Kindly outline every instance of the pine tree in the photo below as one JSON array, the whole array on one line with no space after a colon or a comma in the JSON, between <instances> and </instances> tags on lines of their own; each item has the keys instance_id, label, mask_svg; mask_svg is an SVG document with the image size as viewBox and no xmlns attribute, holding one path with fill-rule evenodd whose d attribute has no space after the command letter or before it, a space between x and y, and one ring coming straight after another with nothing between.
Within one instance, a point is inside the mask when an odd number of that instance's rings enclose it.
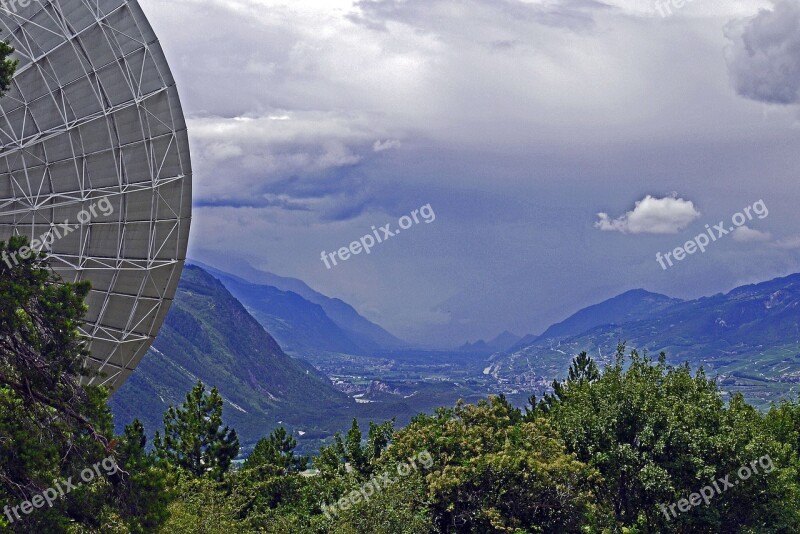
<instances>
[{"instance_id":1,"label":"pine tree","mask_svg":"<svg viewBox=\"0 0 800 534\"><path fill-rule=\"evenodd\" d=\"M244 469L257 468L275 468L283 474L294 473L305 470L310 458L295 455L294 450L297 445L296 439L287 433L285 429L281 427L273 431L268 438L262 438L256 445L253 451L244 464Z\"/></svg>"},{"instance_id":2,"label":"pine tree","mask_svg":"<svg viewBox=\"0 0 800 534\"><path fill-rule=\"evenodd\" d=\"M220 481L230 467L232 460L239 454L239 441L235 430L222 426L222 410L223 400L216 387L212 389L210 394L206 394L205 387L199 380L197 384L187 395L186 400L181 407L170 407L164 416L164 436L157 432L154 441L155 450L159 458L198 477L206 476Z\"/></svg>"},{"instance_id":3,"label":"pine tree","mask_svg":"<svg viewBox=\"0 0 800 534\"><path fill-rule=\"evenodd\" d=\"M346 457L349 462L352 469L359 473L364 473L366 470L366 455L361 445L362 437L362 433L359 427L357 420L354 418L350 429L346 434L344 443L345 447Z\"/></svg>"},{"instance_id":4,"label":"pine tree","mask_svg":"<svg viewBox=\"0 0 800 534\"><path fill-rule=\"evenodd\" d=\"M78 465L109 451L108 438L111 433L110 418L105 407L105 392L96 388L81 386L81 378L89 375L84 363L87 353L78 328L86 309L84 299L89 290L88 284L66 284L46 265L44 255L19 253L27 244L26 238L12 237L8 243L0 242L0 317L0 442L0 488L20 498L39 490L43 481L41 475L50 476L52 469L65 466L74 460Z\"/></svg>"},{"instance_id":5,"label":"pine tree","mask_svg":"<svg viewBox=\"0 0 800 534\"><path fill-rule=\"evenodd\" d=\"M586 352L582 352L572 361L568 375L568 382L577 383L583 381L593 382L600 378L600 373L596 364L591 357L588 356Z\"/></svg>"},{"instance_id":6,"label":"pine tree","mask_svg":"<svg viewBox=\"0 0 800 534\"><path fill-rule=\"evenodd\" d=\"M366 443L362 444L363 435L357 420L353 419L351 427L343 439L338 433L334 437L334 441L330 446L321 448L319 456L314 459L314 466L321 471L323 477L330 476L347 471L346 466L360 477L367 478L374 473L376 462L387 448L394 432L394 419L378 424L370 423Z\"/></svg>"},{"instance_id":7,"label":"pine tree","mask_svg":"<svg viewBox=\"0 0 800 534\"><path fill-rule=\"evenodd\" d=\"M19 63L19 60L9 59L9 56L16 50L4 41L0 41L0 97L7 92L11 85L11 81Z\"/></svg>"},{"instance_id":8,"label":"pine tree","mask_svg":"<svg viewBox=\"0 0 800 534\"><path fill-rule=\"evenodd\" d=\"M168 473L163 467L158 465L154 453L146 450L147 439L143 424L136 418L130 425L126 425L117 443L117 450L119 465L124 474L115 479L113 496L115 500L114 505L122 512L123 516L133 518L131 532L154 532L168 517L168 498L167 487Z\"/></svg>"}]
</instances>

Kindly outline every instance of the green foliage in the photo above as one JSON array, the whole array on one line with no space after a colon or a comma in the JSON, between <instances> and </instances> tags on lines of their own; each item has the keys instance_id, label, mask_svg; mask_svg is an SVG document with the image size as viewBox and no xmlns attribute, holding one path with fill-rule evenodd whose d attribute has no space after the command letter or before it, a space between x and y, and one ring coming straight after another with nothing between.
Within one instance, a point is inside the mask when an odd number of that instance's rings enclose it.
<instances>
[{"instance_id":1,"label":"green foliage","mask_svg":"<svg viewBox=\"0 0 800 534\"><path fill-rule=\"evenodd\" d=\"M144 443L123 438L120 453L114 453L117 442L112 437L113 424L107 404L108 392L103 388L83 386L80 381L90 375L83 365L87 354L78 330L86 309L84 299L89 289L88 284L66 284L47 266L45 254L26 254L27 240L15 236L6 243L0 242L0 403L0 499L10 507L0 518L0 522L8 531L29 532L147 532L162 521L163 486L142 461ZM17 518L12 508L54 486L54 480L77 480L84 469L115 459L122 470L105 469L90 483L84 483L49 506Z\"/></svg>"},{"instance_id":2,"label":"green foliage","mask_svg":"<svg viewBox=\"0 0 800 534\"><path fill-rule=\"evenodd\" d=\"M86 309L82 301L88 292L88 286L65 284L48 268L42 255L22 255L19 250L28 247L25 238L13 237L8 243L0 242L0 256L10 260L0 262L0 491L7 502L20 502L49 486L52 478L101 458L107 447L110 420L104 414L104 393L96 389L80 387L80 379L86 374L83 365L86 352L77 328Z\"/></svg>"},{"instance_id":3,"label":"green foliage","mask_svg":"<svg viewBox=\"0 0 800 534\"><path fill-rule=\"evenodd\" d=\"M425 499L426 490L424 479L419 476L413 476L399 481L376 493L368 500L361 499L351 508L340 512L331 524L330 531L345 534L417 534L435 532L434 523Z\"/></svg>"},{"instance_id":4,"label":"green foliage","mask_svg":"<svg viewBox=\"0 0 800 534\"><path fill-rule=\"evenodd\" d=\"M701 368L693 377L688 366L668 367L663 353L657 362L634 351L626 360L622 345L618 350L616 364L610 367L594 382L571 379L561 384L556 399L549 408L548 417L561 435L568 449L581 461L599 470L604 480L598 495L598 502L616 528L655 529L661 532L728 531L767 524L799 527L796 506L798 495L796 481L797 463L781 463L774 474L756 477L717 496L711 505L698 507L669 520L658 505L674 503L721 477L732 473L769 453L773 459L781 456L782 445L767 431L763 417L737 395L726 406L714 381L707 378Z\"/></svg>"},{"instance_id":5,"label":"green foliage","mask_svg":"<svg viewBox=\"0 0 800 534\"><path fill-rule=\"evenodd\" d=\"M574 383L593 382L600 378L600 373L594 361L588 356L586 352L582 352L572 361L568 374L568 383Z\"/></svg>"},{"instance_id":6,"label":"green foliage","mask_svg":"<svg viewBox=\"0 0 800 534\"><path fill-rule=\"evenodd\" d=\"M208 477L179 476L174 489L176 497L169 506L169 518L159 531L165 534L180 533L229 534L247 532L258 532L259 530L246 528L244 521L240 518L244 500L240 494L228 491L226 486Z\"/></svg>"},{"instance_id":7,"label":"green foliage","mask_svg":"<svg viewBox=\"0 0 800 534\"><path fill-rule=\"evenodd\" d=\"M784 401L779 406L774 406L768 413L766 417L766 422L769 433L775 437L779 442L787 446L787 454L793 454L800 457L800 402L792 402Z\"/></svg>"},{"instance_id":8,"label":"green foliage","mask_svg":"<svg viewBox=\"0 0 800 534\"><path fill-rule=\"evenodd\" d=\"M164 434L156 433L154 445L158 458L174 466L187 471L196 477L208 476L217 481L221 480L230 467L232 460L239 454L239 443L235 430L222 426L222 416L223 400L215 387L207 394L201 381L186 395L186 400L181 407L170 407L164 416Z\"/></svg>"},{"instance_id":9,"label":"green foliage","mask_svg":"<svg viewBox=\"0 0 800 534\"><path fill-rule=\"evenodd\" d=\"M170 496L168 489L168 472L158 464L154 454L146 451L147 440L143 425L136 419L132 424L125 427L123 434L120 438L117 450L120 469L125 473L116 480L117 506L121 509L124 515L136 518L136 523L131 525L130 531L143 533L152 532L168 518L167 506Z\"/></svg>"},{"instance_id":10,"label":"green foliage","mask_svg":"<svg viewBox=\"0 0 800 534\"><path fill-rule=\"evenodd\" d=\"M91 402L80 386L80 378L89 375L83 364L87 353L78 329L86 310L84 300L89 290L89 284L65 284L46 266L44 255L22 255L19 250L27 249L27 239L13 236L8 243L0 242L0 254L6 261L0 262L0 362L0 381L28 404L61 411L94 433L94 430L79 412L88 408Z\"/></svg>"},{"instance_id":11,"label":"green foliage","mask_svg":"<svg viewBox=\"0 0 800 534\"><path fill-rule=\"evenodd\" d=\"M9 56L16 50L6 41L2 41L0 44L0 96L4 95L9 90L13 76L19 63L18 60L9 59Z\"/></svg>"},{"instance_id":12,"label":"green foliage","mask_svg":"<svg viewBox=\"0 0 800 534\"><path fill-rule=\"evenodd\" d=\"M596 472L566 453L565 448L558 435L544 419L528 421L502 397L492 397L475 405L458 405L453 409L441 409L433 416L419 416L406 428L399 431L387 455L387 461L402 461L423 451L429 451L435 463L425 476L427 490L424 496L429 504L433 522L438 532L542 532L575 531L579 525L592 523L592 486L598 477Z\"/></svg>"},{"instance_id":13,"label":"green foliage","mask_svg":"<svg viewBox=\"0 0 800 534\"><path fill-rule=\"evenodd\" d=\"M229 485L236 490L241 497L240 516L245 524L254 527L269 523L277 518L291 516L303 500L302 490L307 486L304 478L300 473L306 469L309 458L295 455L296 440L282 428L278 428L267 438L261 439L240 470L233 473L228 478Z\"/></svg>"},{"instance_id":14,"label":"green foliage","mask_svg":"<svg viewBox=\"0 0 800 534\"><path fill-rule=\"evenodd\" d=\"M331 446L322 448L319 455L314 461L315 468L319 469L323 477L330 478L343 475L350 472L360 479L365 479L374 473L375 464L389 444L394 430L394 421L388 421L381 424L370 423L366 444L362 442L362 434L357 420L353 419L351 427L343 440L338 433L334 436L334 442Z\"/></svg>"},{"instance_id":15,"label":"green foliage","mask_svg":"<svg viewBox=\"0 0 800 534\"><path fill-rule=\"evenodd\" d=\"M796 532L800 526L798 460L800 408L797 403L783 403L764 416L736 395L726 404L715 383L700 370L692 375L688 366L670 367L663 354L657 361L619 347L616 363L601 373L588 355L578 355L566 380L558 384L555 393L522 413L501 397L417 416L410 425L386 437L389 445L378 454L368 455L357 424L314 459L321 476L306 479L304 488L293 488L293 506L285 500L266 514L271 532L452 532L456 533L502 532ZM711 502L667 520L660 505L670 505L766 456L772 458L774 466L714 496ZM413 471L365 499L357 498L369 473L385 473L423 452L431 453L431 468ZM321 504L336 512L320 518Z\"/></svg>"},{"instance_id":16,"label":"green foliage","mask_svg":"<svg viewBox=\"0 0 800 534\"><path fill-rule=\"evenodd\" d=\"M243 469L262 469L276 472L280 474L296 473L305 470L309 461L309 457L295 456L294 451L297 445L296 439L288 434L284 428L280 427L272 432L268 438L262 438L256 445L254 449L243 465Z\"/></svg>"}]
</instances>

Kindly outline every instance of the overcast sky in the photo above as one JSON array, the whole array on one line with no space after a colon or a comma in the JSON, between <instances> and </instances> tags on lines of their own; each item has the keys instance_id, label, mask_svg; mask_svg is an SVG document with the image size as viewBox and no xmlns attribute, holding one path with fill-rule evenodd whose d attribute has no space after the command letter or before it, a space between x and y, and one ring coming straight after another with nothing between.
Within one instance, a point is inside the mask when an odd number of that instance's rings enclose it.
<instances>
[{"instance_id":1,"label":"overcast sky","mask_svg":"<svg viewBox=\"0 0 800 534\"><path fill-rule=\"evenodd\" d=\"M491 337L506 329L519 334L536 333L580 308L637 287L684 298L706 295L800 271L800 1L694 0L679 8L649 0L293 0L141 0L170 60L189 122L194 170L194 218L189 256L233 272L242 264L300 279L327 295L339 297L394 333L413 342L444 345ZM328 270L320 258L385 225L429 203L437 220L420 224ZM768 211L665 270L656 259L724 220L729 231L733 215L761 200Z\"/></svg>"}]
</instances>

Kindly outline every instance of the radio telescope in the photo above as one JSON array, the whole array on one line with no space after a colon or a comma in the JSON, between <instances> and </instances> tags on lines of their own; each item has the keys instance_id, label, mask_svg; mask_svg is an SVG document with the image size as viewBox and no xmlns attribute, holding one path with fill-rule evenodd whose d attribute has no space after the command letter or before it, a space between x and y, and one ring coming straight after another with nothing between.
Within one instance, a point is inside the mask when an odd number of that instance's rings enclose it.
<instances>
[{"instance_id":1,"label":"radio telescope","mask_svg":"<svg viewBox=\"0 0 800 534\"><path fill-rule=\"evenodd\" d=\"M185 121L173 79L157 39L136 0L4 0L0 6L0 39L6 39L15 49L19 64L9 91L0 101L0 241L19 234L48 243L52 267L67 281L91 281L87 320L82 330L90 344L90 365L104 374L94 381L117 389L134 370L161 327L176 290L186 254L191 214L191 167Z\"/></svg>"}]
</instances>

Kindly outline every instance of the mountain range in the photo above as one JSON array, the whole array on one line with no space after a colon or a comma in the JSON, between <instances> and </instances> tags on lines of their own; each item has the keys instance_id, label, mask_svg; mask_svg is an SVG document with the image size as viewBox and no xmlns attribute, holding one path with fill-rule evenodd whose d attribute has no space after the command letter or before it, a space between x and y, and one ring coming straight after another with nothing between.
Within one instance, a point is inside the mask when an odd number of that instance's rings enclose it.
<instances>
[{"instance_id":1,"label":"mountain range","mask_svg":"<svg viewBox=\"0 0 800 534\"><path fill-rule=\"evenodd\" d=\"M536 377L563 377L574 354L585 351L602 362L609 363L619 342L625 342L630 347L657 353L664 351L671 363L687 362L694 368L703 367L707 373L719 377L720 382L731 391L742 391L754 402L763 404L797 391L800 380L800 273L767 282L737 288L725 294L684 301L640 290L632 291L581 311L564 321L550 328L531 344L493 355L489 374L521 384L536 381Z\"/></svg>"},{"instance_id":2,"label":"mountain range","mask_svg":"<svg viewBox=\"0 0 800 534\"><path fill-rule=\"evenodd\" d=\"M492 354L493 352L505 351L517 345L523 338L505 330L500 334L488 342L482 339L472 343L467 342L456 350L463 352Z\"/></svg>"},{"instance_id":3,"label":"mountain range","mask_svg":"<svg viewBox=\"0 0 800 534\"><path fill-rule=\"evenodd\" d=\"M641 290L631 291L579 311L537 336L520 337L507 332L487 342L482 340L451 351L427 351L405 347L403 342L361 316L346 303L314 292L300 281L254 271L247 280L215 269L186 265L173 305L158 338L131 378L112 396L110 403L118 428L138 417L150 435L161 426L163 413L170 405L179 405L197 380L218 388L225 401L225 421L236 429L246 449L279 425L288 428L299 440L301 450L312 451L338 431L346 430L354 417L363 423L395 418L401 426L417 413L452 404L461 397L470 402L493 393L504 393L514 402L523 403L530 392L540 392L555 379L564 377L573 356L585 350L602 364L611 363L618 342L653 353L665 351L671 363L688 363L717 377L725 391L742 391L752 403L764 404L796 393L800 379L800 274L739 288L725 294L685 301Z\"/></svg>"}]
</instances>

